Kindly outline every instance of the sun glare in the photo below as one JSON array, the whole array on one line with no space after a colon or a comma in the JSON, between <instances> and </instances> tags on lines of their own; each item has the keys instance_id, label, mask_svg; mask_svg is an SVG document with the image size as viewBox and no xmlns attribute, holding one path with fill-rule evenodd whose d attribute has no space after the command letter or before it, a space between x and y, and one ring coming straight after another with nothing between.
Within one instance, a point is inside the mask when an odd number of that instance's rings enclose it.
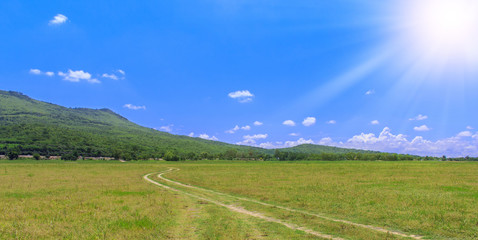
<instances>
[{"instance_id":1,"label":"sun glare","mask_svg":"<svg viewBox=\"0 0 478 240\"><path fill-rule=\"evenodd\" d=\"M458 58L470 60L472 58L478 60L478 0L413 0L404 9L404 13L406 29L409 40L419 52L427 54L437 58Z\"/></svg>"},{"instance_id":2,"label":"sun glare","mask_svg":"<svg viewBox=\"0 0 478 240\"><path fill-rule=\"evenodd\" d=\"M460 44L469 40L470 34L474 32L474 18L478 13L474 13L463 1L455 1L457 0L450 1L442 0L428 6L422 10L422 14L417 17L416 22L418 29L423 36L429 40L438 44L445 45L453 45L458 46Z\"/></svg>"}]
</instances>

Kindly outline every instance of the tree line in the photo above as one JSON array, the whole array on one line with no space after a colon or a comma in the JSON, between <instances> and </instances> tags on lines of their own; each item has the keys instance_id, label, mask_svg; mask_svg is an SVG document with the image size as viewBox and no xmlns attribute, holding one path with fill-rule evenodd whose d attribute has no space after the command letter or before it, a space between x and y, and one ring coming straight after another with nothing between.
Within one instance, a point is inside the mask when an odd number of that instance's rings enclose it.
<instances>
[{"instance_id":1,"label":"tree line","mask_svg":"<svg viewBox=\"0 0 478 240\"><path fill-rule=\"evenodd\" d=\"M254 151L242 152L235 149L229 149L223 152L218 153L202 152L189 152L179 151L175 149L153 152L143 152L139 147L132 147L129 149L115 149L109 154L104 155L92 149L78 149L61 151L57 156L60 156L62 160L67 160L74 161L82 158L97 157L110 157L119 160L124 160L128 161L135 160L156 160L175 161L198 160L241 160L264 161L361 161L411 161L415 160L426 161L478 161L478 157L473 157L449 158L445 156L440 157L420 156L404 154L375 152L358 152L336 153L331 152L315 153L309 153L285 151L277 149L272 154ZM18 159L20 155L30 155L35 159L40 160L42 157L48 159L51 155L47 148L43 151L34 151L17 144L12 144L8 145L0 145L0 155L4 155L9 159L13 160Z\"/></svg>"}]
</instances>

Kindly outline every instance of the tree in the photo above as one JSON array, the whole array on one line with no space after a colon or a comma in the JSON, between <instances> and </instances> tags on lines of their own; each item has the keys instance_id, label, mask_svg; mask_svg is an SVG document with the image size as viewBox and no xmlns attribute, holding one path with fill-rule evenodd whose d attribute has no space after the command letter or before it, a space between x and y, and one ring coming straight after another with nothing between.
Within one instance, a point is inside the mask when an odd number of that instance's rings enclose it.
<instances>
[{"instance_id":1,"label":"tree","mask_svg":"<svg viewBox=\"0 0 478 240\"><path fill-rule=\"evenodd\" d=\"M143 160L148 160L153 157L149 154L147 153L141 153L138 155L138 159Z\"/></svg>"},{"instance_id":2,"label":"tree","mask_svg":"<svg viewBox=\"0 0 478 240\"><path fill-rule=\"evenodd\" d=\"M114 148L113 153L112 155L115 160L119 160L121 157L121 151L119 149L115 149Z\"/></svg>"},{"instance_id":3,"label":"tree","mask_svg":"<svg viewBox=\"0 0 478 240\"><path fill-rule=\"evenodd\" d=\"M237 150L233 149L230 149L226 151L224 155L224 158L228 160L232 160L236 158L237 156Z\"/></svg>"},{"instance_id":4,"label":"tree","mask_svg":"<svg viewBox=\"0 0 478 240\"><path fill-rule=\"evenodd\" d=\"M186 156L187 159L190 160L196 160L197 158L197 157L196 153L192 152L189 152Z\"/></svg>"},{"instance_id":5,"label":"tree","mask_svg":"<svg viewBox=\"0 0 478 240\"><path fill-rule=\"evenodd\" d=\"M163 158L165 159L163 160L170 161L179 161L179 157L175 154L170 151L166 152L166 153Z\"/></svg>"},{"instance_id":6,"label":"tree","mask_svg":"<svg viewBox=\"0 0 478 240\"><path fill-rule=\"evenodd\" d=\"M61 159L67 161L67 160L74 161L78 160L79 155L77 151L72 152L74 153L66 153L61 156Z\"/></svg>"},{"instance_id":7,"label":"tree","mask_svg":"<svg viewBox=\"0 0 478 240\"><path fill-rule=\"evenodd\" d=\"M123 152L122 155L122 159L126 161L128 161L135 160L136 158L136 157L132 152L126 151L127 152Z\"/></svg>"},{"instance_id":8,"label":"tree","mask_svg":"<svg viewBox=\"0 0 478 240\"><path fill-rule=\"evenodd\" d=\"M255 153L251 150L249 150L248 154L248 158L251 159L253 159L255 155Z\"/></svg>"},{"instance_id":9,"label":"tree","mask_svg":"<svg viewBox=\"0 0 478 240\"><path fill-rule=\"evenodd\" d=\"M7 155L10 160L13 160L18 159L19 155L17 151L9 151Z\"/></svg>"},{"instance_id":10,"label":"tree","mask_svg":"<svg viewBox=\"0 0 478 240\"><path fill-rule=\"evenodd\" d=\"M41 157L39 153L35 153L34 152L33 157L35 160L40 160Z\"/></svg>"},{"instance_id":11,"label":"tree","mask_svg":"<svg viewBox=\"0 0 478 240\"><path fill-rule=\"evenodd\" d=\"M281 153L277 148L274 153L274 158L278 160L282 160L281 157Z\"/></svg>"},{"instance_id":12,"label":"tree","mask_svg":"<svg viewBox=\"0 0 478 240\"><path fill-rule=\"evenodd\" d=\"M20 152L20 147L18 146L13 147L7 148L7 157L11 160L13 160L18 159Z\"/></svg>"},{"instance_id":13,"label":"tree","mask_svg":"<svg viewBox=\"0 0 478 240\"><path fill-rule=\"evenodd\" d=\"M204 160L209 159L209 154L206 152L201 152L200 155L200 159Z\"/></svg>"}]
</instances>

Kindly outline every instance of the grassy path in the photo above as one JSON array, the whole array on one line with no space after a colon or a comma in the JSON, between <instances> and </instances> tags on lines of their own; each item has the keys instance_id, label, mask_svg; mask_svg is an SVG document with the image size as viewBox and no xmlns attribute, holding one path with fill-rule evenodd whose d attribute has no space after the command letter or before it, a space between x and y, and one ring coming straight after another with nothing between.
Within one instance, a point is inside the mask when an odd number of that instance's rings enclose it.
<instances>
[{"instance_id":1,"label":"grassy path","mask_svg":"<svg viewBox=\"0 0 478 240\"><path fill-rule=\"evenodd\" d=\"M232 205L227 204L222 202L192 194L163 184L156 182L148 177L155 173L151 173L144 176L144 179L149 182L156 185L169 190L181 193L188 196L204 201L212 203L219 206L224 207L232 211L243 214L247 215L264 220L269 222L281 224L282 225L293 230L297 230L302 231L315 236L327 239L340 240L344 239L336 237L330 235L318 232L304 227L298 226L294 224L288 223L278 219L266 216L260 213L256 212L249 211L245 209ZM162 175L170 172L176 169L172 168L168 170L158 174L158 177L166 180L165 178L162 178ZM168 180L167 181L173 182L174 181Z\"/></svg>"},{"instance_id":2,"label":"grassy path","mask_svg":"<svg viewBox=\"0 0 478 240\"><path fill-rule=\"evenodd\" d=\"M340 219L333 218L318 214L296 209L267 203L255 200L231 195L181 183L164 177L163 175L175 171L179 171L179 168L170 168L169 170L162 172L157 175L157 178L163 181L182 187L197 190L201 192L206 192L212 194L209 198L202 197L197 195L162 184L148 178L152 173L145 176L144 178L148 181L159 186L196 198L213 203L220 206L225 207L232 211L237 212L262 219L267 221L281 224L289 228L303 231L313 235L329 239L342 239L330 235L315 231L279 220L280 219L265 216L261 213L250 211L243 208L228 204L215 200L211 199L211 197L215 199L219 196L236 199L237 200L250 202L271 208L275 208L295 213L316 217L328 221L350 225L368 230L375 231L379 233L383 233L387 236L393 236L401 238L414 239L423 239L423 237L416 235L408 234L375 226L362 224Z\"/></svg>"}]
</instances>

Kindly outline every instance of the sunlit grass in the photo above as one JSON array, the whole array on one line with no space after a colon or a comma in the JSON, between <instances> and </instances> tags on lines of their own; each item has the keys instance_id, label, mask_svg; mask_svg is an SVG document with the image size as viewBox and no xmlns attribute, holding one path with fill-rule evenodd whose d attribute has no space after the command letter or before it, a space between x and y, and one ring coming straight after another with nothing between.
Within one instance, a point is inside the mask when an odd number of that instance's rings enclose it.
<instances>
[{"instance_id":1,"label":"sunlit grass","mask_svg":"<svg viewBox=\"0 0 478 240\"><path fill-rule=\"evenodd\" d=\"M175 163L141 162L126 163L91 161L67 162L53 161L0 161L0 239L256 239L291 239L316 238L301 232L288 229L283 226L229 211L230 210L149 184L141 178L147 173L163 171L173 166L182 169L165 176L182 182L230 194L355 222L374 225L411 234L418 234L433 239L478 239L478 184L477 180L478 163L432 162L241 162L214 161ZM237 204L247 209L321 232L350 239L400 239L398 237L297 213L290 212L200 191L183 188L185 190L231 204Z\"/></svg>"},{"instance_id":2,"label":"sunlit grass","mask_svg":"<svg viewBox=\"0 0 478 240\"><path fill-rule=\"evenodd\" d=\"M181 171L166 175L179 181L239 196L243 196L267 202L323 214L360 223L380 226L413 234L418 234L437 239L443 238L472 239L478 238L478 184L476 176L478 163L432 162L333 162L303 163L274 163L198 164L194 166L189 164L180 165ZM295 220L305 223L302 217Z\"/></svg>"},{"instance_id":3,"label":"sunlit grass","mask_svg":"<svg viewBox=\"0 0 478 240\"><path fill-rule=\"evenodd\" d=\"M109 163L90 161L71 162L50 161L46 162L24 161L0 161L0 239L298 239L311 238L308 235L257 219L231 212L226 209L210 204L203 204L192 198L165 190L146 182L142 178L144 174L167 169L167 165L150 162L122 163Z\"/></svg>"}]
</instances>

